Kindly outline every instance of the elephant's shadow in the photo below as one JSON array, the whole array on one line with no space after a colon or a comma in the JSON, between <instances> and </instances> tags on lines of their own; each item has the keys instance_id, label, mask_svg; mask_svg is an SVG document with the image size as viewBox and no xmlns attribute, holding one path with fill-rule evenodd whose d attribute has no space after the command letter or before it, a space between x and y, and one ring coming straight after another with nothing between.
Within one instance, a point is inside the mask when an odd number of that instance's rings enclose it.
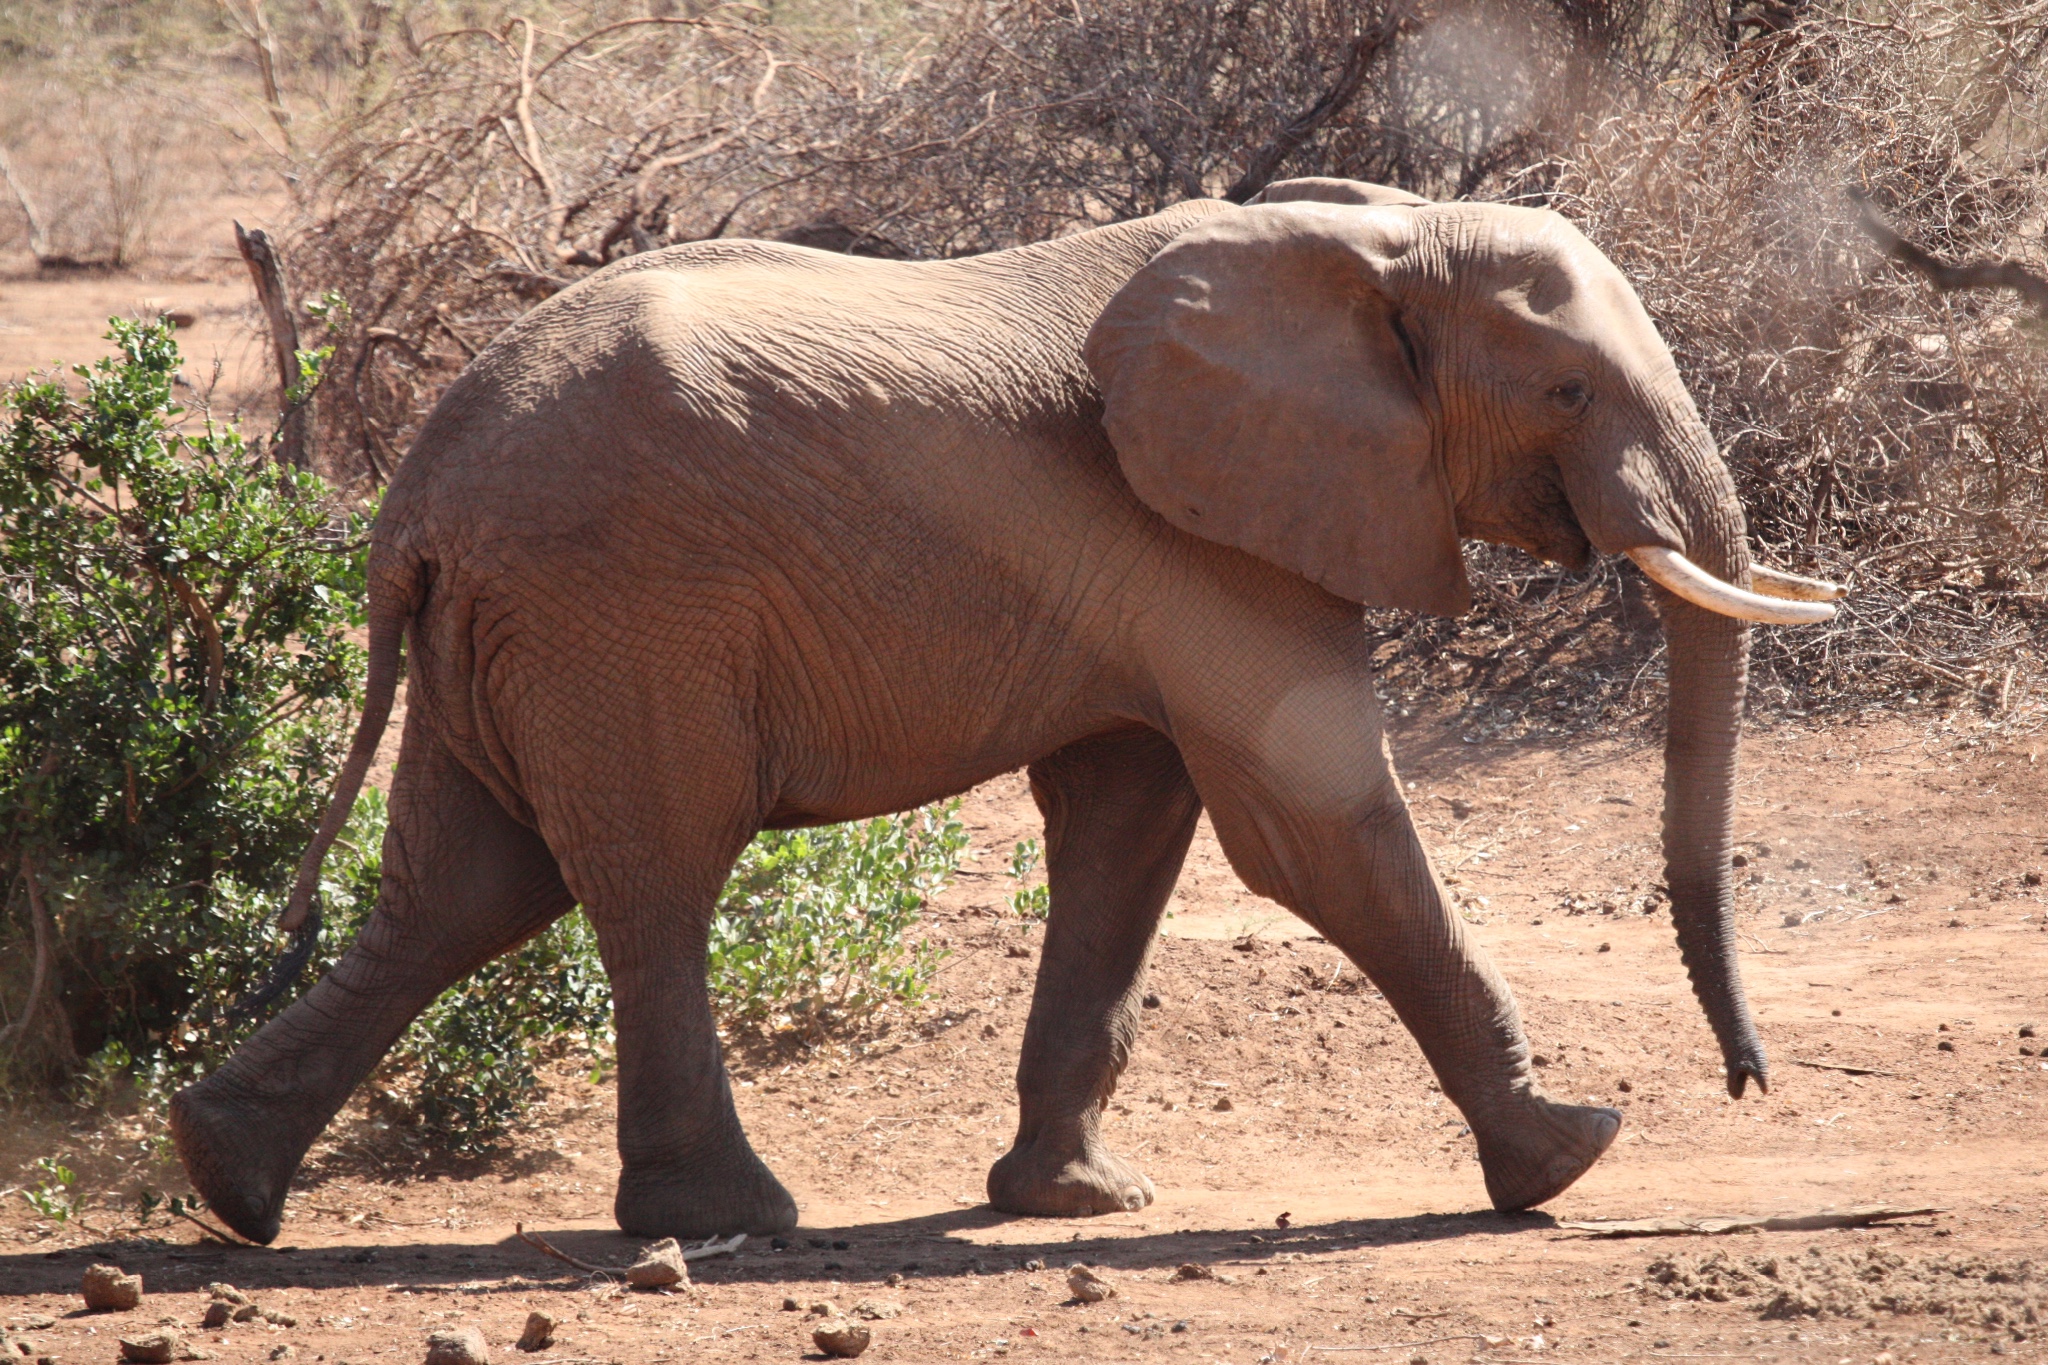
<instances>
[{"instance_id":1,"label":"elephant's shadow","mask_svg":"<svg viewBox=\"0 0 2048 1365\"><path fill-rule=\"evenodd\" d=\"M1132 1236L1097 1235L1069 1220L1017 1218L982 1207L853 1226L798 1228L777 1251L767 1238L750 1239L738 1256L694 1262L691 1277L703 1284L761 1284L796 1288L807 1284L881 1287L891 1273L911 1278L1004 1273L1038 1261L1052 1290L1063 1268L1078 1261L1117 1272L1140 1273L1197 1264L1221 1275L1258 1276L1267 1266L1397 1246L1545 1231L1557 1227L1550 1214L1483 1211L1334 1221L1254 1234L1240 1229L1197 1228ZM560 1279L578 1287L590 1279L511 1236L496 1241L389 1243L283 1250L254 1247L175 1246L152 1239L103 1244L53 1256L39 1252L0 1255L0 1280L27 1294L75 1291L79 1258L111 1258L148 1276L152 1286L175 1292L224 1278L246 1291L280 1288L416 1287L429 1293L460 1284L463 1294L531 1293L538 1282ZM535 1227L557 1249L592 1264L622 1265L633 1258L643 1240L614 1231L550 1229ZM1034 1234L994 1243L971 1240L972 1234L994 1229Z\"/></svg>"}]
</instances>

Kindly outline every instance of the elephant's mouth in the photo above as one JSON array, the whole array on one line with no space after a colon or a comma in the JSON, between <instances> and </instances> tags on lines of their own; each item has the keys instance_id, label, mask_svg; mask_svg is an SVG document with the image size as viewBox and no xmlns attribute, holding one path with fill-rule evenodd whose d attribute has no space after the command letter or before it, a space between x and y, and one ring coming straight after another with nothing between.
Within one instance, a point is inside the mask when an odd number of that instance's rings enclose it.
<instances>
[{"instance_id":1,"label":"elephant's mouth","mask_svg":"<svg viewBox=\"0 0 2048 1365\"><path fill-rule=\"evenodd\" d=\"M1592 546L1566 494L1561 474L1554 463L1476 490L1460 500L1455 511L1460 537L1509 545L1573 571L1582 571L1590 561Z\"/></svg>"}]
</instances>

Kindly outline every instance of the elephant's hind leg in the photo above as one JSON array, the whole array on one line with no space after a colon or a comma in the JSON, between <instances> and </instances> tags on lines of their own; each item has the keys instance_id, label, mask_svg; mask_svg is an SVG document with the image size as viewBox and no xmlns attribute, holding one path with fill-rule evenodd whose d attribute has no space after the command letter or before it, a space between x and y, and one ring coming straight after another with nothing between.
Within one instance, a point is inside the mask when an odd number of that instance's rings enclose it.
<instances>
[{"instance_id":1,"label":"elephant's hind leg","mask_svg":"<svg viewBox=\"0 0 2048 1365\"><path fill-rule=\"evenodd\" d=\"M1030 767L1031 790L1046 820L1050 920L1018 1074L1021 1116L1016 1142L989 1172L988 1191L994 1208L1037 1215L1084 1215L1145 1207L1154 1196L1148 1179L1102 1146L1099 1120L1134 1043L1148 947L1193 836L1201 807L1174 745L1155 731L1135 728L1075 743Z\"/></svg>"},{"instance_id":2,"label":"elephant's hind leg","mask_svg":"<svg viewBox=\"0 0 2048 1365\"><path fill-rule=\"evenodd\" d=\"M419 712L411 719L393 797L378 907L357 941L326 976L241 1046L223 1067L174 1096L169 1115L176 1146L196 1190L232 1229L264 1244L276 1236L287 1188L307 1149L411 1021L447 987L551 924L574 904L541 837L512 819L478 781L433 739Z\"/></svg>"}]
</instances>

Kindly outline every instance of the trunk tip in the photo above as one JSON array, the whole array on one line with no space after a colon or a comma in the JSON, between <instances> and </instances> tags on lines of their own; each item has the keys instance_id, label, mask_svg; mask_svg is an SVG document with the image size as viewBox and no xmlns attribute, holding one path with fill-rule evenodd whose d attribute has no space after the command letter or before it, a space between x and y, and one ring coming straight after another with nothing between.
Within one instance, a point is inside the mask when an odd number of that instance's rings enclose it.
<instances>
[{"instance_id":1,"label":"trunk tip","mask_svg":"<svg viewBox=\"0 0 2048 1365\"><path fill-rule=\"evenodd\" d=\"M1760 1054L1752 1058L1730 1062L1727 1067L1727 1086L1730 1096L1738 1099L1744 1096L1747 1083L1751 1078L1755 1081L1760 1095L1768 1095L1769 1091L1767 1065Z\"/></svg>"}]
</instances>

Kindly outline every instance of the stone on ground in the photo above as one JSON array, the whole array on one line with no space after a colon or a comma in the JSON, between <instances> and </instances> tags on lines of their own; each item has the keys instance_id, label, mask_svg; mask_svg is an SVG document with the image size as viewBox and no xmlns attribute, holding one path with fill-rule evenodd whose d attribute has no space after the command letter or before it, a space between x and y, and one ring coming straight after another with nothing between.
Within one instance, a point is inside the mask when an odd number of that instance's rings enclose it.
<instances>
[{"instance_id":1,"label":"stone on ground","mask_svg":"<svg viewBox=\"0 0 2048 1365\"><path fill-rule=\"evenodd\" d=\"M833 1318L820 1323L812 1332L814 1344L826 1355L839 1358L856 1358L867 1349L872 1339L870 1329L863 1324L843 1319Z\"/></svg>"},{"instance_id":2,"label":"stone on ground","mask_svg":"<svg viewBox=\"0 0 2048 1365\"><path fill-rule=\"evenodd\" d=\"M138 1275L125 1274L117 1265L95 1264L86 1269L83 1280L82 1291L86 1307L92 1311L117 1311L135 1309L140 1303L143 1292L142 1278Z\"/></svg>"},{"instance_id":3,"label":"stone on ground","mask_svg":"<svg viewBox=\"0 0 2048 1365\"><path fill-rule=\"evenodd\" d=\"M489 1359L488 1348L481 1333L475 1328L437 1330L429 1335L425 1365L488 1365Z\"/></svg>"}]
</instances>

